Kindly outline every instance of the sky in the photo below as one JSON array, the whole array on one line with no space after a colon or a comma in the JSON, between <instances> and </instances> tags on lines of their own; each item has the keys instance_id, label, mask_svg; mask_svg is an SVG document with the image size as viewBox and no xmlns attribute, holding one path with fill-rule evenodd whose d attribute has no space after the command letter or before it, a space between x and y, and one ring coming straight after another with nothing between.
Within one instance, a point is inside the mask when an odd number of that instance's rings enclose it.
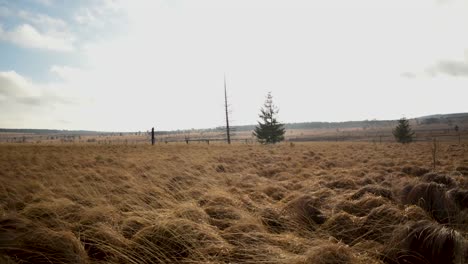
<instances>
[{"instance_id":1,"label":"sky","mask_svg":"<svg viewBox=\"0 0 468 264\"><path fill-rule=\"evenodd\" d=\"M281 122L336 121L410 118L433 114L468 112L468 0L330 0L326 1L300 0L87 0L79 1L57 0L0 0L0 128L21 128L78 129L108 131L145 131L155 126L157 131L224 126L224 74L227 84L231 125L255 124L268 91L272 93L274 103L280 108L278 118Z\"/></svg>"}]
</instances>

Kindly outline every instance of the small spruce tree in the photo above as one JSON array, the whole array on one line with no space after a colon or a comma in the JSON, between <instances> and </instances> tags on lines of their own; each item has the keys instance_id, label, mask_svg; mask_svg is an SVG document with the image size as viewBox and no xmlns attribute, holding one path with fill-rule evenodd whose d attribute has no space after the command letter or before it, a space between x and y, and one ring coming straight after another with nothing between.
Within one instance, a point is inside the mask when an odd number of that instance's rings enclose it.
<instances>
[{"instance_id":1,"label":"small spruce tree","mask_svg":"<svg viewBox=\"0 0 468 264\"><path fill-rule=\"evenodd\" d=\"M406 118L401 118L398 122L398 124L393 131L392 130L394 136L397 141L404 144L412 142L413 137L414 133L411 129L409 122Z\"/></svg>"},{"instance_id":2,"label":"small spruce tree","mask_svg":"<svg viewBox=\"0 0 468 264\"><path fill-rule=\"evenodd\" d=\"M284 140L285 129L283 124L279 123L275 117L279 111L277 107L273 104L271 92L269 92L263 107L261 108L259 116L262 120L255 128L253 134L257 138L260 143L265 144L273 144Z\"/></svg>"}]
</instances>

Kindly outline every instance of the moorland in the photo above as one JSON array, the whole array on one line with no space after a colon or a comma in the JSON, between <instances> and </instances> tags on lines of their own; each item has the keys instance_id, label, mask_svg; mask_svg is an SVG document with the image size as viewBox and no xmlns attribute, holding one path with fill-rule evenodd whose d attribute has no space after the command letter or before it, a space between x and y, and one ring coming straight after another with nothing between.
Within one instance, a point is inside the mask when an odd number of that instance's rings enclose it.
<instances>
[{"instance_id":1,"label":"moorland","mask_svg":"<svg viewBox=\"0 0 468 264\"><path fill-rule=\"evenodd\" d=\"M435 164L431 143L398 144L394 143L322 142L318 143L285 143L269 146L254 144L162 144L151 145L45 144L0 144L0 262L7 263L325 263L466 263L466 240L468 236L467 190L468 186L468 145L442 142L437 145Z\"/></svg>"}]
</instances>

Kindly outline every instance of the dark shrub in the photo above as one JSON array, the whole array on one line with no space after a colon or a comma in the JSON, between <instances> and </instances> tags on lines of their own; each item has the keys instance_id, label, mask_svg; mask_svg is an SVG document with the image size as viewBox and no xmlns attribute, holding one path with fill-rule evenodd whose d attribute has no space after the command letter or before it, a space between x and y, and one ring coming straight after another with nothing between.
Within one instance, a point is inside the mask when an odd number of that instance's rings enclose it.
<instances>
[{"instance_id":1,"label":"dark shrub","mask_svg":"<svg viewBox=\"0 0 468 264\"><path fill-rule=\"evenodd\" d=\"M389 245L384 254L384 260L386 263L397 264L409 263L414 264L461 264L464 260L464 252L463 237L456 231L430 221L421 221L417 222L412 222L407 225L399 227L397 234Z\"/></svg>"},{"instance_id":2,"label":"dark shrub","mask_svg":"<svg viewBox=\"0 0 468 264\"><path fill-rule=\"evenodd\" d=\"M425 210L436 220L441 223L449 223L454 215L457 214L458 211L453 201L446 196L446 189L445 185L434 183L422 183L411 187L407 186L403 189L402 196L402 202L405 204L413 204L419 206Z\"/></svg>"},{"instance_id":3,"label":"dark shrub","mask_svg":"<svg viewBox=\"0 0 468 264\"><path fill-rule=\"evenodd\" d=\"M457 184L455 180L449 176L435 173L426 173L422 178L423 181L428 182L432 182L445 185L448 188L453 188L457 186Z\"/></svg>"},{"instance_id":4,"label":"dark shrub","mask_svg":"<svg viewBox=\"0 0 468 264\"><path fill-rule=\"evenodd\" d=\"M453 189L448 192L447 195L459 208L461 210L468 208L468 190L467 190L456 188L457 189Z\"/></svg>"}]
</instances>

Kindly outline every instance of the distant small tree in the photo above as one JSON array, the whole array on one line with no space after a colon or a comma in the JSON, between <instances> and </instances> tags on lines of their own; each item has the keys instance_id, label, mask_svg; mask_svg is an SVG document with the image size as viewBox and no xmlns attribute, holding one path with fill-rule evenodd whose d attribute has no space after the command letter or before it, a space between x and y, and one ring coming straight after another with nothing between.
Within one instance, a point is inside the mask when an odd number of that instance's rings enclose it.
<instances>
[{"instance_id":1,"label":"distant small tree","mask_svg":"<svg viewBox=\"0 0 468 264\"><path fill-rule=\"evenodd\" d=\"M404 144L412 142L414 134L414 133L411 129L409 122L406 118L401 118L398 122L398 124L392 132L394 136L397 141Z\"/></svg>"},{"instance_id":2,"label":"distant small tree","mask_svg":"<svg viewBox=\"0 0 468 264\"><path fill-rule=\"evenodd\" d=\"M273 104L271 92L269 92L263 107L261 108L259 116L261 120L255 128L253 134L257 138L260 143L265 144L273 144L284 140L285 129L283 124L279 123L275 117L278 113L279 109Z\"/></svg>"}]
</instances>

